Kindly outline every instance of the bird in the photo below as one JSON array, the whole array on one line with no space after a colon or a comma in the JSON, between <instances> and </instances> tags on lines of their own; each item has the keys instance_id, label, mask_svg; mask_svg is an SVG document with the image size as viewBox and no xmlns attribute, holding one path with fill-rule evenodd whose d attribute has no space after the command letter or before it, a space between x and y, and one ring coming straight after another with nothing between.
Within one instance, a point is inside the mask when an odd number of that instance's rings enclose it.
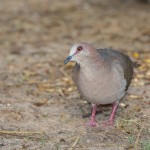
<instances>
[{"instance_id":1,"label":"bird","mask_svg":"<svg viewBox=\"0 0 150 150\"><path fill-rule=\"evenodd\" d=\"M81 42L73 45L70 50L69 56L65 59L64 64L66 64L71 61L77 62L76 63L73 70L73 79L76 85L78 90L85 99L87 101L91 103L92 105L92 111L91 115L90 120L87 125L91 127L96 127L97 123L95 118L98 105L101 105L112 104L112 110L108 121L104 122L105 126L110 126L114 125L114 120L117 109L119 105L119 102L122 100L126 93L133 77L134 68L141 66L136 62L133 62L128 55L114 49L108 48L103 48L97 49L90 44L83 42Z\"/></svg>"}]
</instances>

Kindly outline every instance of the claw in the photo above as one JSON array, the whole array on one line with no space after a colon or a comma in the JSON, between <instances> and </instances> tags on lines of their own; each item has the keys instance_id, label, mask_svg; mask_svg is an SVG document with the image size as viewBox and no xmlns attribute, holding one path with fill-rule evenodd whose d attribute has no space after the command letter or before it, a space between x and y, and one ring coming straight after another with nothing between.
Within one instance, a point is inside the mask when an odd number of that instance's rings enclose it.
<instances>
[{"instance_id":1,"label":"claw","mask_svg":"<svg viewBox=\"0 0 150 150\"><path fill-rule=\"evenodd\" d=\"M87 124L88 127L97 127L98 125L96 121L94 120L90 120Z\"/></svg>"},{"instance_id":2,"label":"claw","mask_svg":"<svg viewBox=\"0 0 150 150\"><path fill-rule=\"evenodd\" d=\"M113 121L108 121L110 120L106 121L102 124L102 128L113 127L114 123Z\"/></svg>"}]
</instances>

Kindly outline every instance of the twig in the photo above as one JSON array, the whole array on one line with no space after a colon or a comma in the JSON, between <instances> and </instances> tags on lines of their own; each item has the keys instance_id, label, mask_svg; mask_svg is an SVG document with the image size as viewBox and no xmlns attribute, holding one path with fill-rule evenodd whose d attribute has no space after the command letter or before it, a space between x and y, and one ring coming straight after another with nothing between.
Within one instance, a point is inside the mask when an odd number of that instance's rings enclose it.
<instances>
[{"instance_id":1,"label":"twig","mask_svg":"<svg viewBox=\"0 0 150 150\"><path fill-rule=\"evenodd\" d=\"M137 135L137 139L136 139L134 147L135 147L135 150L138 150L138 145L139 139L141 135L142 131L143 130L145 126L143 125L140 130L138 134Z\"/></svg>"},{"instance_id":2,"label":"twig","mask_svg":"<svg viewBox=\"0 0 150 150\"><path fill-rule=\"evenodd\" d=\"M59 88L58 91L62 97L66 97L65 96L61 88Z\"/></svg>"},{"instance_id":3,"label":"twig","mask_svg":"<svg viewBox=\"0 0 150 150\"><path fill-rule=\"evenodd\" d=\"M80 138L80 136L78 135L75 141L69 150L73 150L76 145L78 142Z\"/></svg>"},{"instance_id":4,"label":"twig","mask_svg":"<svg viewBox=\"0 0 150 150\"><path fill-rule=\"evenodd\" d=\"M43 132L50 140L51 137L44 131Z\"/></svg>"},{"instance_id":5,"label":"twig","mask_svg":"<svg viewBox=\"0 0 150 150\"><path fill-rule=\"evenodd\" d=\"M44 132L42 131L37 131L33 132L27 131L12 131L4 130L0 130L0 134L42 134Z\"/></svg>"},{"instance_id":6,"label":"twig","mask_svg":"<svg viewBox=\"0 0 150 150\"><path fill-rule=\"evenodd\" d=\"M69 76L62 67L61 69L60 67L59 71L66 77L68 77Z\"/></svg>"}]
</instances>

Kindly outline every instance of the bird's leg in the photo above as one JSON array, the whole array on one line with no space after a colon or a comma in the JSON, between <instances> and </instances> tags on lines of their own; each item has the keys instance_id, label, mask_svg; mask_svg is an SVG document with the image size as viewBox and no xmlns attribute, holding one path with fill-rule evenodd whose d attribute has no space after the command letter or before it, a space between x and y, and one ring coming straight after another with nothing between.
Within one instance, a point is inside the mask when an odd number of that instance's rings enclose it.
<instances>
[{"instance_id":1,"label":"bird's leg","mask_svg":"<svg viewBox=\"0 0 150 150\"><path fill-rule=\"evenodd\" d=\"M96 104L92 104L92 112L89 123L88 124L88 125L93 127L97 126L97 124L95 118L97 109L97 105Z\"/></svg>"},{"instance_id":2,"label":"bird's leg","mask_svg":"<svg viewBox=\"0 0 150 150\"><path fill-rule=\"evenodd\" d=\"M115 102L112 107L112 111L109 119L109 121L112 125L114 122L115 115L118 107L119 102Z\"/></svg>"},{"instance_id":3,"label":"bird's leg","mask_svg":"<svg viewBox=\"0 0 150 150\"><path fill-rule=\"evenodd\" d=\"M111 114L108 121L104 123L104 127L105 126L113 125L114 124L114 120L115 116L119 103L118 101L116 102L114 102L112 108Z\"/></svg>"}]
</instances>

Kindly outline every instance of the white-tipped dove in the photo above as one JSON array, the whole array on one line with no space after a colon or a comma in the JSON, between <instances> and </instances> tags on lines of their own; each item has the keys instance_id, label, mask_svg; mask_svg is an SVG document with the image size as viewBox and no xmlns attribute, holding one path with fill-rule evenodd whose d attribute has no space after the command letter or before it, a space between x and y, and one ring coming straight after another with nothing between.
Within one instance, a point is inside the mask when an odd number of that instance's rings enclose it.
<instances>
[{"instance_id":1,"label":"white-tipped dove","mask_svg":"<svg viewBox=\"0 0 150 150\"><path fill-rule=\"evenodd\" d=\"M91 103L93 108L91 117L89 122L88 125L92 126L96 126L97 124L95 120L97 105L104 104L113 104L112 111L109 119L106 125L113 125L115 114L120 100L122 99L126 92L129 86L132 79L133 73L133 68L138 66L138 64L131 61L131 59L125 54L121 52L111 49L95 49L94 47L87 43L79 43L74 45L73 45L70 51L70 53L66 60L63 62L66 64L70 61L75 61L76 63L75 67L74 68L74 72L73 77L76 85L81 94L87 101Z\"/></svg>"}]
</instances>

